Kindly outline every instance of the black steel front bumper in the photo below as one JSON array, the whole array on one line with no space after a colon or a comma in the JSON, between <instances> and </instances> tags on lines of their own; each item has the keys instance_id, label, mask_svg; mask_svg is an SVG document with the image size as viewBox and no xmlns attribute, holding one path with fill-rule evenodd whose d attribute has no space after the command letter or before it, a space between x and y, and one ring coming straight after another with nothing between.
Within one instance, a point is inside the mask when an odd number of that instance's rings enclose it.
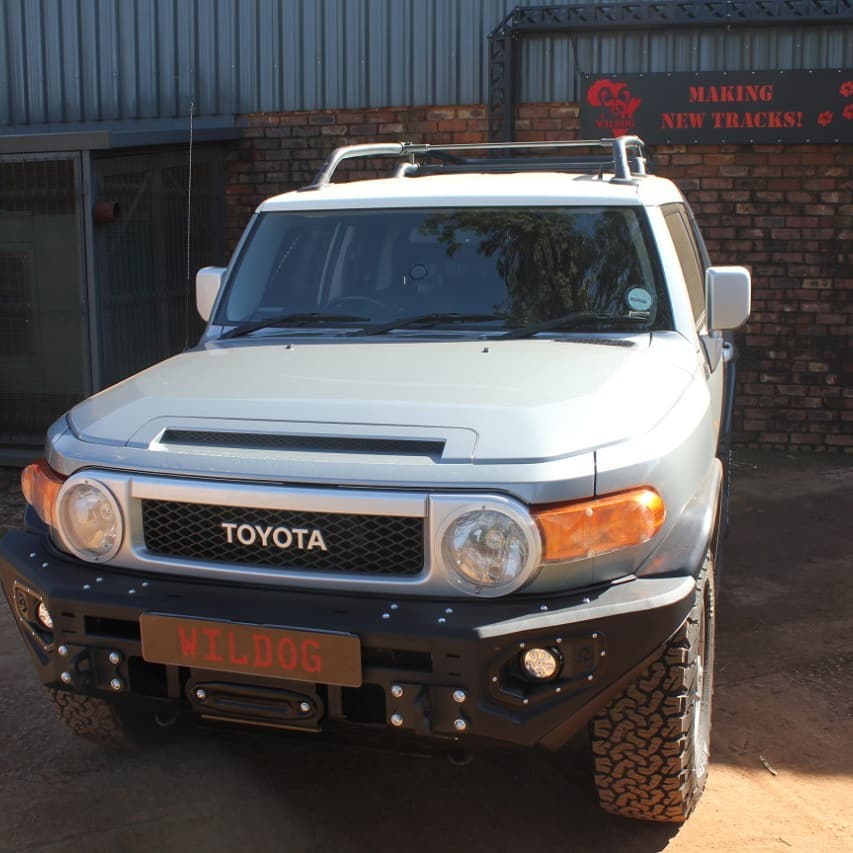
<instances>
[{"instance_id":1,"label":"black steel front bumper","mask_svg":"<svg viewBox=\"0 0 853 853\"><path fill-rule=\"evenodd\" d=\"M532 598L430 600L313 593L190 580L153 574L143 575L85 563L57 553L41 534L15 531L0 541L0 575L4 592L44 684L143 707L165 714L193 714L216 720L315 731L356 730L394 736L401 732L458 747L482 740L558 748L652 659L687 617L693 600L694 580L690 577L634 579L585 592ZM149 662L142 658L139 619L145 613L354 634L361 640L361 687L339 687ZM524 679L517 662L521 650L535 646L557 649L563 666L556 680L534 684ZM55 621L52 632L40 626L34 611L43 600Z\"/></svg>"}]
</instances>

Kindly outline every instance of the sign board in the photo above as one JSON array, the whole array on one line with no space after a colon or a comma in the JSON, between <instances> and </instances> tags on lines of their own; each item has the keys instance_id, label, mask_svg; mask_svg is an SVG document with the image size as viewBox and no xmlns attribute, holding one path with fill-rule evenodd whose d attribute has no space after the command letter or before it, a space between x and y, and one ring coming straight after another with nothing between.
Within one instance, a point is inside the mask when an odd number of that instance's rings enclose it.
<instances>
[{"instance_id":1,"label":"sign board","mask_svg":"<svg viewBox=\"0 0 853 853\"><path fill-rule=\"evenodd\" d=\"M853 69L805 71L699 72L604 75L582 75L580 118L582 138L598 138L635 134L649 143L822 143L853 142Z\"/></svg>"}]
</instances>

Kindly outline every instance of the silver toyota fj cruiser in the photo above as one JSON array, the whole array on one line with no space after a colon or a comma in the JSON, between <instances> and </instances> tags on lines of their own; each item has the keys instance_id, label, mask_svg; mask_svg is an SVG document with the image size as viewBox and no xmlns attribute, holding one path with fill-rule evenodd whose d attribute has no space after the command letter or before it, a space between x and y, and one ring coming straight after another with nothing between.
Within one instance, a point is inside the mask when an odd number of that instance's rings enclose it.
<instances>
[{"instance_id":1,"label":"silver toyota fj cruiser","mask_svg":"<svg viewBox=\"0 0 853 853\"><path fill-rule=\"evenodd\" d=\"M49 429L45 458L24 470L25 526L0 542L2 587L44 684L64 721L81 735L105 741L182 717L407 743L407 737L457 753L494 743L559 748L579 732L588 732L600 802L610 812L648 820L682 821L696 804L707 776L714 648L714 571L726 515L726 471L733 365L722 333L746 322L750 299L750 275L742 267L712 267L688 205L672 182L648 175L640 139L478 146L395 143L338 148L311 185L264 201L253 217L227 269L204 268L197 276L197 306L208 325L198 345L80 403ZM333 183L333 173L362 156L392 160L393 178Z\"/></svg>"}]
</instances>

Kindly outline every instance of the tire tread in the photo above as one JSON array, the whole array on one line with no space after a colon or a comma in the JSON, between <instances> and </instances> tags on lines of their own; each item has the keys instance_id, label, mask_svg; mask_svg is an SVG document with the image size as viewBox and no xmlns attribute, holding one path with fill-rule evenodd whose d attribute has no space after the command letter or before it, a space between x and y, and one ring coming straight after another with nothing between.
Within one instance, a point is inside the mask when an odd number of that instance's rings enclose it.
<instances>
[{"instance_id":1,"label":"tire tread","mask_svg":"<svg viewBox=\"0 0 853 853\"><path fill-rule=\"evenodd\" d=\"M652 821L684 822L701 796L706 779L696 779L693 767L691 732L693 704L692 693L697 675L696 652L707 587L710 595L710 622L713 618L712 562L709 555L697 580L694 603L686 621L671 639L661 654L640 677L595 716L591 724L591 741L594 765L594 779L601 805L606 811L625 817ZM708 626L708 642L713 643L713 625Z\"/></svg>"}]
</instances>

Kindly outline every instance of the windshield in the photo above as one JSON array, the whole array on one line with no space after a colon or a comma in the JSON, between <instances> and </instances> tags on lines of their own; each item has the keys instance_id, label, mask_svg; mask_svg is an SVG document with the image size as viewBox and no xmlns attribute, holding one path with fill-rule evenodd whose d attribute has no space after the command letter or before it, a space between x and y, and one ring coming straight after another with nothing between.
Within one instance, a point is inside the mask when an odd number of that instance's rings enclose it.
<instances>
[{"instance_id":1,"label":"windshield","mask_svg":"<svg viewBox=\"0 0 853 853\"><path fill-rule=\"evenodd\" d=\"M503 330L543 324L574 313L595 314L602 327L625 331L625 323L606 324L608 319L636 318L631 330L670 328L670 313L643 210L635 207L533 208L492 208L356 210L260 213L235 265L215 321L221 325L279 323L284 316L318 316L318 327L366 328L378 324L392 330L397 319L413 328L412 319L431 314L428 329L476 327L480 330Z\"/></svg>"}]
</instances>

